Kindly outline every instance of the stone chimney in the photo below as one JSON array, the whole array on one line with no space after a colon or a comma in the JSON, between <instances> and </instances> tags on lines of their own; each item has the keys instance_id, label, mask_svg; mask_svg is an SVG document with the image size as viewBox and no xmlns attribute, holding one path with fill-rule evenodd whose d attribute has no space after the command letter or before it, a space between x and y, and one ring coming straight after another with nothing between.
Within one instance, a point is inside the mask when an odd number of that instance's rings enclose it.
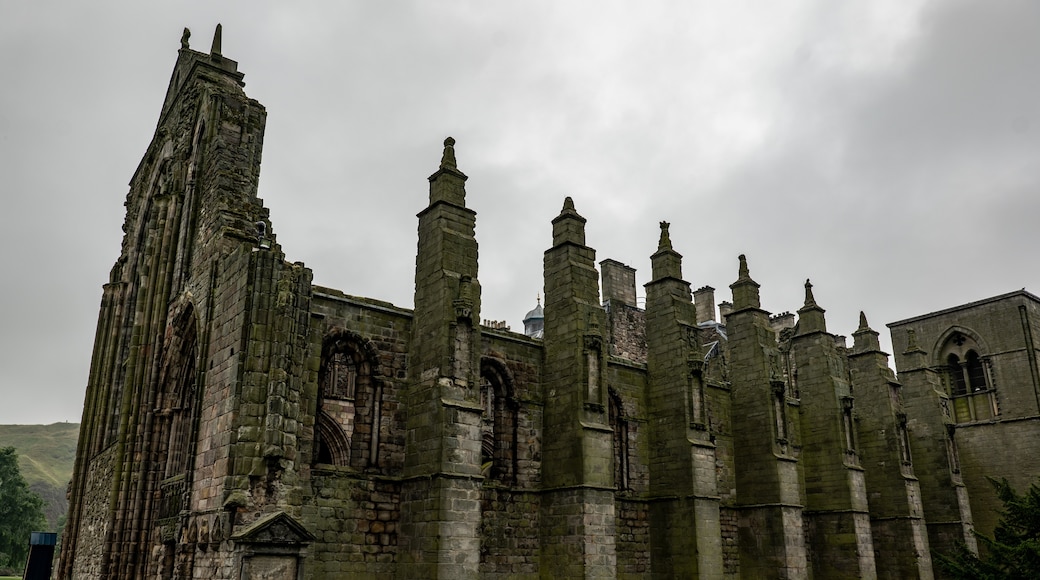
<instances>
[{"instance_id":1,"label":"stone chimney","mask_svg":"<svg viewBox=\"0 0 1040 580\"><path fill-rule=\"evenodd\" d=\"M714 288L708 286L704 286L694 292L693 296L696 312L696 322L699 323L715 320Z\"/></svg>"},{"instance_id":2,"label":"stone chimney","mask_svg":"<svg viewBox=\"0 0 1040 580\"><path fill-rule=\"evenodd\" d=\"M603 299L604 303L614 302L636 307L636 292L635 269L612 259L605 259L600 262Z\"/></svg>"}]
</instances>

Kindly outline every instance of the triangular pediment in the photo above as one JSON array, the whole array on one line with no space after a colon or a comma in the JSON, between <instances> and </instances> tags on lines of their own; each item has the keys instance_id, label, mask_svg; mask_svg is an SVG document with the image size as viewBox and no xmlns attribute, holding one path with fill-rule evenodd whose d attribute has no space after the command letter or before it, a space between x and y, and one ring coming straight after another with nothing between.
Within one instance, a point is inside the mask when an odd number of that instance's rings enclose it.
<instances>
[{"instance_id":1,"label":"triangular pediment","mask_svg":"<svg viewBox=\"0 0 1040 580\"><path fill-rule=\"evenodd\" d=\"M297 544L313 542L316 538L298 521L284 512L278 511L264 515L248 525L236 531L230 538L236 542L253 543L284 544Z\"/></svg>"}]
</instances>

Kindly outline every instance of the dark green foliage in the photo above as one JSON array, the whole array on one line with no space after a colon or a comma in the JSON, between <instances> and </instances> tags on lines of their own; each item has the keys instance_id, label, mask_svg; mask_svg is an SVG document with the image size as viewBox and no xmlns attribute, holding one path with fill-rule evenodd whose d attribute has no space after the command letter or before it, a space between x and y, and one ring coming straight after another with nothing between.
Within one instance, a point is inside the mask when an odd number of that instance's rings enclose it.
<instances>
[{"instance_id":1,"label":"dark green foliage","mask_svg":"<svg viewBox=\"0 0 1040 580\"><path fill-rule=\"evenodd\" d=\"M994 537L990 538L977 534L983 556L977 557L962 545L954 555L938 555L937 560L942 568L950 577L958 579L998 580L1032 580L1040 577L1040 487L1036 482L1023 494L1019 496L1006 479L997 480L989 478L1004 506L1001 512L1001 518L994 532Z\"/></svg>"},{"instance_id":2,"label":"dark green foliage","mask_svg":"<svg viewBox=\"0 0 1040 580\"><path fill-rule=\"evenodd\" d=\"M67 510L68 504L66 496L68 483L72 476L79 430L79 423L55 423L50 425L0 425L0 448L11 446L17 450L20 471L30 489L44 500L44 513L47 520L46 531L55 531L59 519Z\"/></svg>"},{"instance_id":3,"label":"dark green foliage","mask_svg":"<svg viewBox=\"0 0 1040 580\"><path fill-rule=\"evenodd\" d=\"M19 470L16 450L12 447L0 448L0 568L10 568L18 570L24 565L28 550L30 532L44 529L46 523L42 509L43 501L29 489Z\"/></svg>"}]
</instances>

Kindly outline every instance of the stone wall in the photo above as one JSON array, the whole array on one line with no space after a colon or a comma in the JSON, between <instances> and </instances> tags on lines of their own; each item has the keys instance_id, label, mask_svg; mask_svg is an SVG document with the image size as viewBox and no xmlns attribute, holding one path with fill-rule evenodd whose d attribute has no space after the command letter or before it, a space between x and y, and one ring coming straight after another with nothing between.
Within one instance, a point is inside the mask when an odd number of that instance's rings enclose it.
<instances>
[{"instance_id":1,"label":"stone wall","mask_svg":"<svg viewBox=\"0 0 1040 580\"><path fill-rule=\"evenodd\" d=\"M104 544L110 523L108 519L110 507L111 483L113 476L113 463L116 452L115 446L111 446L95 457L90 462L86 479L87 491L83 498L79 522L76 563L72 573L78 578L91 578L101 576L101 566L104 553Z\"/></svg>"},{"instance_id":2,"label":"stone wall","mask_svg":"<svg viewBox=\"0 0 1040 580\"><path fill-rule=\"evenodd\" d=\"M329 467L312 469L310 481L311 492L301 511L301 521L318 539L310 549L312 555L308 562L307 575L314 578L350 577L355 578L393 578L396 557L400 499L400 482L375 476L363 476L353 472L349 467Z\"/></svg>"}]
</instances>

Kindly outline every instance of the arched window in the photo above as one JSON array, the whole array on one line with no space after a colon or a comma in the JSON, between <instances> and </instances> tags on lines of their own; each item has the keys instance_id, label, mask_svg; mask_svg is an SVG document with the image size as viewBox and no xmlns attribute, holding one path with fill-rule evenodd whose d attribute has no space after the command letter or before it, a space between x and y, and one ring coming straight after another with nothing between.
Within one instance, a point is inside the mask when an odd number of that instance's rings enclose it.
<instances>
[{"instance_id":1,"label":"arched window","mask_svg":"<svg viewBox=\"0 0 1040 580\"><path fill-rule=\"evenodd\" d=\"M959 357L955 354L950 353L947 358L947 368L950 384L950 394L954 396L958 396L966 394L967 390L963 369L961 365Z\"/></svg>"},{"instance_id":2,"label":"arched window","mask_svg":"<svg viewBox=\"0 0 1040 580\"><path fill-rule=\"evenodd\" d=\"M518 405L515 397L512 377L503 361L492 357L483 357L481 361L481 403L482 407L481 428L482 437L481 454L482 473L491 480L510 483L515 482L517 469L517 417Z\"/></svg>"},{"instance_id":3,"label":"arched window","mask_svg":"<svg viewBox=\"0 0 1040 580\"><path fill-rule=\"evenodd\" d=\"M163 353L160 365L158 388L154 411L158 428L154 450L156 470L159 474L159 505L157 517L161 520L179 517L189 492L189 475L193 466L192 455L196 445L196 410L198 397L197 379L198 335L194 308L189 303L172 321L167 328L163 343Z\"/></svg>"},{"instance_id":4,"label":"arched window","mask_svg":"<svg viewBox=\"0 0 1040 580\"><path fill-rule=\"evenodd\" d=\"M374 358L367 343L359 335L340 329L329 333L324 342L318 376L319 390L315 423L315 435L314 462L333 465L351 465L357 468L375 466L377 457L379 416L378 391L373 375Z\"/></svg>"},{"instance_id":5,"label":"arched window","mask_svg":"<svg viewBox=\"0 0 1040 580\"><path fill-rule=\"evenodd\" d=\"M988 389L986 378L985 370L981 361L978 355L974 350L969 350L966 356L965 370L968 378L968 385L971 392L976 392Z\"/></svg>"},{"instance_id":6,"label":"arched window","mask_svg":"<svg viewBox=\"0 0 1040 580\"><path fill-rule=\"evenodd\" d=\"M959 423L992 419L999 415L998 402L989 366L989 359L979 354L986 352L973 332L967 329L953 328L947 332L948 336L940 343L941 347L938 352L940 364L945 363L947 391L951 398L950 402L951 414L955 421Z\"/></svg>"},{"instance_id":7,"label":"arched window","mask_svg":"<svg viewBox=\"0 0 1040 580\"><path fill-rule=\"evenodd\" d=\"M317 430L319 434L315 463L340 466L349 464L350 450L350 443L340 425L327 413L320 412L317 419Z\"/></svg>"},{"instance_id":8,"label":"arched window","mask_svg":"<svg viewBox=\"0 0 1040 580\"><path fill-rule=\"evenodd\" d=\"M196 397L197 332L193 307L189 305L175 320L167 331L165 350L160 374L161 388L159 412L165 424L164 433L166 452L163 479L185 475L189 467L189 452L193 443L192 420Z\"/></svg>"}]
</instances>

